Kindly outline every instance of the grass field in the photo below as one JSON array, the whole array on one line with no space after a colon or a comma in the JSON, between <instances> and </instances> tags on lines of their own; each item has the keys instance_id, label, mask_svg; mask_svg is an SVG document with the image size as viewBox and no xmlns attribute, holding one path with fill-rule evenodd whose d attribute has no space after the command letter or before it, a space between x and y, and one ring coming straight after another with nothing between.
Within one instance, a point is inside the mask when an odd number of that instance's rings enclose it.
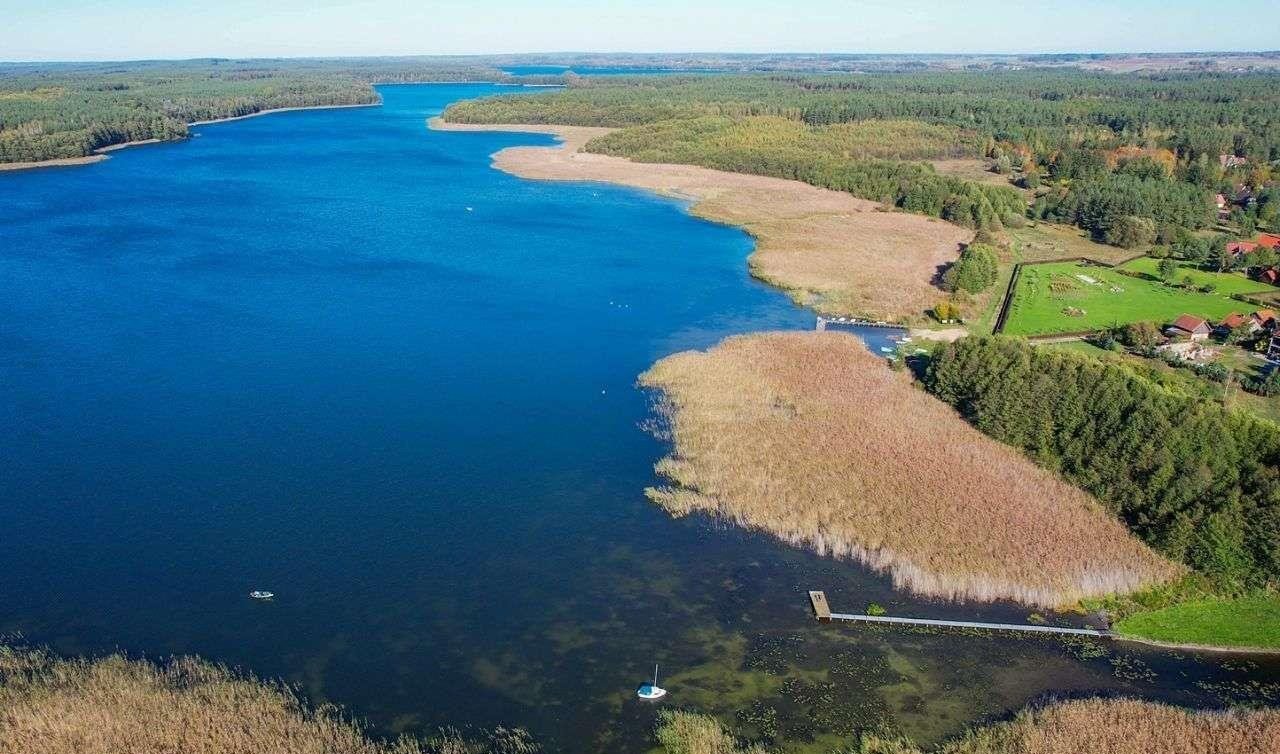
<instances>
[{"instance_id":1,"label":"grass field","mask_svg":"<svg viewBox=\"0 0 1280 754\"><path fill-rule=\"evenodd\" d=\"M1169 286L1154 281L1127 276L1109 268L1072 262L1063 262L1023 266L1017 282L1004 333L1012 335L1034 335L1099 330L1138 321L1154 321L1163 325L1185 312L1215 321L1249 306L1219 293L1207 294Z\"/></svg>"},{"instance_id":2,"label":"grass field","mask_svg":"<svg viewBox=\"0 0 1280 754\"><path fill-rule=\"evenodd\" d=\"M640 379L664 392L676 451L657 467L675 486L648 491L651 497L675 516L701 510L837 557L852 557L891 575L897 587L944 598L1011 599L1038 606L1068 606L1087 596L1129 592L1176 577L1182 571L1141 544L1092 498L970 426L953 409L913 386L908 375L891 371L850 334L809 332L764 334L731 338L709 351L679 354L661 361Z\"/></svg>"},{"instance_id":3,"label":"grass field","mask_svg":"<svg viewBox=\"0 0 1280 754\"><path fill-rule=\"evenodd\" d=\"M1178 270L1174 281L1180 283L1185 277L1190 276L1195 286L1214 285L1216 293L1224 295L1239 294L1267 294L1280 292L1277 288L1250 278L1240 272L1220 273L1198 269L1186 263L1178 263ZM1143 257L1124 264L1120 268L1149 276L1152 281L1159 281L1158 265L1160 260L1149 257ZM1246 309L1249 305L1241 302L1238 306Z\"/></svg>"},{"instance_id":4,"label":"grass field","mask_svg":"<svg viewBox=\"0 0 1280 754\"><path fill-rule=\"evenodd\" d=\"M1265 595L1256 595L1235 599L1200 599L1173 605L1162 609L1135 614L1120 621L1115 627L1119 633L1173 643L1244 647L1280 648L1280 597Z\"/></svg>"}]
</instances>

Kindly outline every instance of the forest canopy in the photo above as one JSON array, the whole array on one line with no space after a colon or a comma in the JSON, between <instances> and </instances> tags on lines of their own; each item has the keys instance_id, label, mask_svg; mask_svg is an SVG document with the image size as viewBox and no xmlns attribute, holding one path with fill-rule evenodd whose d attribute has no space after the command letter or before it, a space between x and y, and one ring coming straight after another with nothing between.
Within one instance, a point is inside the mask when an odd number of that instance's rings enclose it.
<instances>
[{"instance_id":1,"label":"forest canopy","mask_svg":"<svg viewBox=\"0 0 1280 754\"><path fill-rule=\"evenodd\" d=\"M1056 472L1108 505L1139 537L1159 551L1206 574L1227 590L1275 585L1280 579L1280 427L1242 412L1229 411L1213 403L1168 392L1120 364L1105 363L1085 355L1038 348L1023 340L997 336L962 339L941 349L932 360L925 383L931 393L954 406L979 429L994 438L1024 451L1037 463Z\"/></svg>"},{"instance_id":2,"label":"forest canopy","mask_svg":"<svg viewBox=\"0 0 1280 754\"><path fill-rule=\"evenodd\" d=\"M190 122L241 116L273 108L365 104L379 101L371 82L422 81L518 81L534 83L562 81L561 76L513 77L488 66L444 60L380 58L376 59L277 61L200 60L196 61L74 64L0 64L0 163L29 162L86 156L103 147L134 141L183 138Z\"/></svg>"},{"instance_id":3,"label":"forest canopy","mask_svg":"<svg viewBox=\"0 0 1280 754\"><path fill-rule=\"evenodd\" d=\"M444 115L454 122L583 125L624 129L590 145L588 149L645 161L672 161L797 179L972 227L996 227L1014 214L1074 224L1089 231L1096 240L1129 248L1168 242L1180 232L1203 229L1215 221L1214 193L1243 197L1264 190L1280 157L1280 75L1274 72L1115 74L1062 69L831 74L684 75L572 79L566 89L530 97L506 95L456 103ZM921 161L957 156L986 158L994 172L1036 194L1033 206L1009 187L939 176Z\"/></svg>"}]
</instances>

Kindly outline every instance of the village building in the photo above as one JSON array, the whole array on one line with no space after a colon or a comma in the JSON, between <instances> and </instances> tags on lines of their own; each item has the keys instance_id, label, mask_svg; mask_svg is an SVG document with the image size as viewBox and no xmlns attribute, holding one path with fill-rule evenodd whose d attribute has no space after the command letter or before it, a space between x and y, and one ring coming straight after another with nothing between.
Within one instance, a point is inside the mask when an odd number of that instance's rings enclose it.
<instances>
[{"instance_id":1,"label":"village building","mask_svg":"<svg viewBox=\"0 0 1280 754\"><path fill-rule=\"evenodd\" d=\"M1213 330L1204 319L1187 314L1182 314L1164 331L1166 335L1172 338L1182 338L1194 341L1202 341L1207 339Z\"/></svg>"},{"instance_id":2,"label":"village building","mask_svg":"<svg viewBox=\"0 0 1280 754\"><path fill-rule=\"evenodd\" d=\"M1238 313L1232 313L1222 320L1219 324L1217 329L1219 333L1225 336L1233 332L1238 328L1242 326L1247 326L1248 330L1251 334L1256 333L1262 328L1253 317Z\"/></svg>"},{"instance_id":3,"label":"village building","mask_svg":"<svg viewBox=\"0 0 1280 754\"><path fill-rule=\"evenodd\" d=\"M1251 241L1232 241L1227 244L1226 249L1232 256L1237 257L1251 253L1258 248L1258 243Z\"/></svg>"}]
</instances>

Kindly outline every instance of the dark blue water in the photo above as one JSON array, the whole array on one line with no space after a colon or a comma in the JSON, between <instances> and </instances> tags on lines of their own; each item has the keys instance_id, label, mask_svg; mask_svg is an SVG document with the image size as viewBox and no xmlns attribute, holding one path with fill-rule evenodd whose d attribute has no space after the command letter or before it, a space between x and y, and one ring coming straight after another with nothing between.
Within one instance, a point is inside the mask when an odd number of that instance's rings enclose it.
<instances>
[{"instance_id":1,"label":"dark blue water","mask_svg":"<svg viewBox=\"0 0 1280 754\"><path fill-rule=\"evenodd\" d=\"M423 122L450 102L504 88L453 86L383 86L383 107L281 114L200 128L189 142L125 150L93 166L0 175L0 629L67 653L199 654L299 684L312 699L339 702L383 731L428 732L442 724L528 726L552 751L647 750L655 707L635 702L634 691L657 659L667 669L671 703L718 713L744 735L796 747L822 748L859 726L891 727L929 742L1048 693L1114 691L1209 707L1259 696L1277 665L1049 641L817 628L808 615L802 590L823 585L843 609L874 600L903 612L1021 617L1015 606L939 606L892 592L882 579L702 519L670 520L643 498L663 445L640 429L650 400L633 383L656 358L752 329L812 327L812 317L745 274L750 241L742 232L693 219L675 202L611 186L528 182L491 170L488 155L511 144L550 143L540 136L429 132ZM255 587L278 592L271 605L246 598Z\"/></svg>"}]
</instances>

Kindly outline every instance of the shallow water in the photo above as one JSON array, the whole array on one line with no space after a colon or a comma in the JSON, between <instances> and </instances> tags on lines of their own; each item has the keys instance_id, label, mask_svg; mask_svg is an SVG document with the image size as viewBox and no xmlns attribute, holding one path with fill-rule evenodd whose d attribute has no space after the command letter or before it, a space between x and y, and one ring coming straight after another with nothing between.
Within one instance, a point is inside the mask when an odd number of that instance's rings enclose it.
<instances>
[{"instance_id":1,"label":"shallow water","mask_svg":"<svg viewBox=\"0 0 1280 754\"><path fill-rule=\"evenodd\" d=\"M813 317L745 274L750 241L742 232L691 218L678 203L613 186L527 182L490 169L487 155L507 145L551 143L535 135L429 132L422 124L450 102L503 87L385 86L381 108L288 113L199 128L190 142L126 150L92 166L0 175L0 629L65 652L195 653L297 683L314 699L342 703L384 731L428 732L440 725L526 725L553 751L646 751L656 706L635 701L634 690L661 661L670 704L717 712L745 736L816 751L859 728L889 728L929 743L1048 694L1121 693L1208 707L1243 701L1280 704L1280 661L1187 654L1122 645L815 625L802 591L824 587L838 610L855 610L874 600L898 614L1021 619L1027 611L1008 605L952 606L910 598L872 574L700 519L670 520L642 497L663 446L642 430L649 402L633 381L655 358L753 329L812 327ZM277 592L273 604L248 600L255 587Z\"/></svg>"}]
</instances>

